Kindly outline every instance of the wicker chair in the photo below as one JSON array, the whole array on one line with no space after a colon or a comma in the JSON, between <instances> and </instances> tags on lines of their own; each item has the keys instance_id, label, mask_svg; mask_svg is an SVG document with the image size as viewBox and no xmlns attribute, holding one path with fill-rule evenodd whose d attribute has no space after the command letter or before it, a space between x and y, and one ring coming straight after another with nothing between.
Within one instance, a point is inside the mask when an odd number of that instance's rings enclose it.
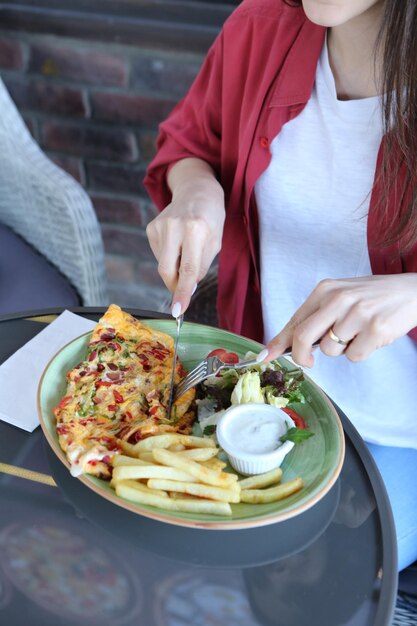
<instances>
[{"instance_id":1,"label":"wicker chair","mask_svg":"<svg viewBox=\"0 0 417 626\"><path fill-rule=\"evenodd\" d=\"M417 626L417 596L400 592L398 595L393 619L392 626Z\"/></svg>"},{"instance_id":2,"label":"wicker chair","mask_svg":"<svg viewBox=\"0 0 417 626\"><path fill-rule=\"evenodd\" d=\"M107 289L105 276L104 251L100 228L93 208L87 195L77 182L48 159L31 136L4 85L0 79L0 221L15 232L53 264L70 282L77 290L84 305L107 305Z\"/></svg>"}]
</instances>

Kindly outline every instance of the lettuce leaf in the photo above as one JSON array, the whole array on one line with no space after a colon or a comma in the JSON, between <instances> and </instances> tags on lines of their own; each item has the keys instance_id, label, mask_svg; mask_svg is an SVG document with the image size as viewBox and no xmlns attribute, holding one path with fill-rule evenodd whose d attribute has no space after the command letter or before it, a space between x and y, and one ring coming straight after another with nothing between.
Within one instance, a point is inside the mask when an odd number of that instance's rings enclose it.
<instances>
[{"instance_id":1,"label":"lettuce leaf","mask_svg":"<svg viewBox=\"0 0 417 626\"><path fill-rule=\"evenodd\" d=\"M265 399L261 387L259 373L251 371L246 371L239 379L235 386L231 395L231 401L232 405L251 403L265 403Z\"/></svg>"}]
</instances>

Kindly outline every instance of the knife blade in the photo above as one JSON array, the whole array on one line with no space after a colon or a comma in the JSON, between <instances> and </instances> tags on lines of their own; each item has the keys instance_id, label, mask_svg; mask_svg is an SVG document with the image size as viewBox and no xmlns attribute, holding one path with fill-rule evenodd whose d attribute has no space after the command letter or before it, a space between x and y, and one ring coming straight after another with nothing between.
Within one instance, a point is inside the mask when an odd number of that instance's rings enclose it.
<instances>
[{"instance_id":1,"label":"knife blade","mask_svg":"<svg viewBox=\"0 0 417 626\"><path fill-rule=\"evenodd\" d=\"M178 348L179 342L182 323L183 323L184 315L183 313L176 318L177 326L176 336L175 340L174 349L173 361L170 385L169 397L167 409L167 418L170 419L172 405L174 392L175 380L175 375L177 359Z\"/></svg>"}]
</instances>

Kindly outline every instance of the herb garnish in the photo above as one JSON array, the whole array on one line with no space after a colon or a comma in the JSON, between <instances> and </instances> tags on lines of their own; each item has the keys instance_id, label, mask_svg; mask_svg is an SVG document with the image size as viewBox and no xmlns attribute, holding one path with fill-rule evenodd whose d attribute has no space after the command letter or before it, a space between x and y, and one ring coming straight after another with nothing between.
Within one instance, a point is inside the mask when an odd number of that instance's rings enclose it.
<instances>
[{"instance_id":1,"label":"herb garnish","mask_svg":"<svg viewBox=\"0 0 417 626\"><path fill-rule=\"evenodd\" d=\"M280 437L280 442L285 443L283 442L290 441L296 444L301 443L309 438L315 434L305 429L301 429L296 427L291 427L293 428L288 429L286 433Z\"/></svg>"},{"instance_id":2,"label":"herb garnish","mask_svg":"<svg viewBox=\"0 0 417 626\"><path fill-rule=\"evenodd\" d=\"M216 431L216 425L207 425L203 430L203 435L208 436L209 436L213 435Z\"/></svg>"}]
</instances>

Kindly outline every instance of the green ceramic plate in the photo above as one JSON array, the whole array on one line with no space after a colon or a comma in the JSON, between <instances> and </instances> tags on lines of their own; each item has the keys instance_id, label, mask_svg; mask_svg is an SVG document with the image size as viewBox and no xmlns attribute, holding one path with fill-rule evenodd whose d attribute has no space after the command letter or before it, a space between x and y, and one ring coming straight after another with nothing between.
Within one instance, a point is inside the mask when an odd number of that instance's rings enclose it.
<instances>
[{"instance_id":1,"label":"green ceramic plate","mask_svg":"<svg viewBox=\"0 0 417 626\"><path fill-rule=\"evenodd\" d=\"M244 503L232 505L233 515L228 517L171 512L149 506L132 503L117 496L106 481L87 475L80 476L79 480L96 492L120 506L147 517L177 525L211 529L234 529L261 526L288 519L303 512L318 502L329 490L335 482L341 470L344 456L344 439L343 430L336 411L323 392L307 377L302 387L307 402L293 407L306 419L310 430L316 434L298 446L287 456L283 464L283 482L301 476L306 484L302 490L280 502L253 505ZM66 384L65 373L84 358L90 334L86 334L74 340L59 351L46 368L39 385L38 396L38 409L41 426L50 445L61 461L69 468L65 455L59 446L52 409L64 395ZM257 352L262 348L260 344L234 334L211 327L186 322L183 324L178 356L187 370L191 369L214 348L223 347L242 356L249 350ZM174 336L176 331L175 320L148 320L144 322L154 328Z\"/></svg>"}]
</instances>

